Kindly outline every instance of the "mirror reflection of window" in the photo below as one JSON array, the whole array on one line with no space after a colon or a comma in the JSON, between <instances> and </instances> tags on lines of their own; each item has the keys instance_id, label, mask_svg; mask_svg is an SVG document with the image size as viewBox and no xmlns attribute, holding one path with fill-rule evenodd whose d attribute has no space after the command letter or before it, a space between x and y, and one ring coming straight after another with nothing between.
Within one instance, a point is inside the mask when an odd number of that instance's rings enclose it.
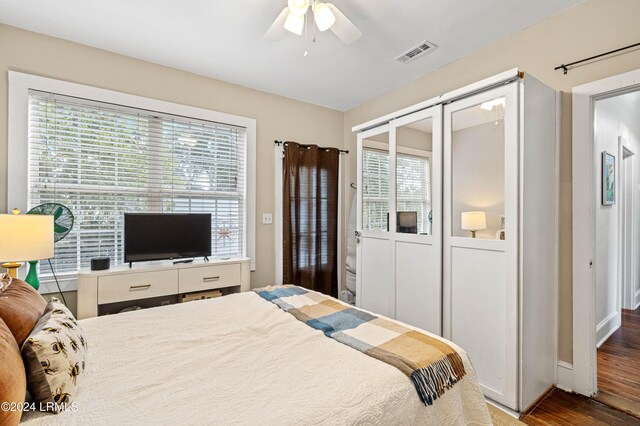
<instances>
[{"instance_id":1,"label":"mirror reflection of window","mask_svg":"<svg viewBox=\"0 0 640 426\"><path fill-rule=\"evenodd\" d=\"M428 235L432 233L432 199L431 176L432 129L433 121L432 117L396 128L396 192L397 232Z\"/></svg>"},{"instance_id":2,"label":"mirror reflection of window","mask_svg":"<svg viewBox=\"0 0 640 426\"><path fill-rule=\"evenodd\" d=\"M367 230L388 231L388 218L390 207L389 202L390 192L389 183L390 179L389 170L389 161L388 134L371 137L371 140L364 141L365 147L363 148L362 165L362 229Z\"/></svg>"},{"instance_id":3,"label":"mirror reflection of window","mask_svg":"<svg viewBox=\"0 0 640 426\"><path fill-rule=\"evenodd\" d=\"M452 236L487 239L504 239L509 237L504 232L505 184L505 142L504 123L505 97L500 97L463 110L454 112L452 118L453 129L452 138Z\"/></svg>"}]
</instances>

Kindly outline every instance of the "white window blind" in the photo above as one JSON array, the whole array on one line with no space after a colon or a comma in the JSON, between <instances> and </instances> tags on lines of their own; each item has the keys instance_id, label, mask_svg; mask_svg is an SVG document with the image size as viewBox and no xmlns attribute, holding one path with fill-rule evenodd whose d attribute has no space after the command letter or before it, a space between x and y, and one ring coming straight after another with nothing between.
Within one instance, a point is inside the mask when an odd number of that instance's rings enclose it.
<instances>
[{"instance_id":1,"label":"white window blind","mask_svg":"<svg viewBox=\"0 0 640 426\"><path fill-rule=\"evenodd\" d=\"M57 273L73 273L82 267L87 267L91 258L100 255L110 256L116 265L123 262L123 212L147 212L212 213L212 255L222 257L244 255L246 243L246 183L245 175L246 129L239 127L31 90L29 96L28 208L53 201L68 206L76 217L72 232L55 246L54 267ZM50 272L48 266L42 271L45 275Z\"/></svg>"},{"instance_id":2,"label":"white window blind","mask_svg":"<svg viewBox=\"0 0 640 426\"><path fill-rule=\"evenodd\" d=\"M431 209L430 168L429 157L425 157L398 153L396 170L397 188L396 194L397 202L396 211L417 211L418 233L431 233L431 224L429 220L429 214ZM387 217L389 212L389 153L369 148L363 148L363 229L388 231Z\"/></svg>"},{"instance_id":3,"label":"white window blind","mask_svg":"<svg viewBox=\"0 0 640 426\"><path fill-rule=\"evenodd\" d=\"M397 190L396 195L398 212L407 211L417 211L417 216L418 234L431 234L431 224L429 220L429 214L431 210L430 165L429 158L398 153L397 158Z\"/></svg>"},{"instance_id":4,"label":"white window blind","mask_svg":"<svg viewBox=\"0 0 640 426\"><path fill-rule=\"evenodd\" d=\"M389 210L389 156L388 152L365 148L363 151L363 168L362 172L363 192L363 210L362 225L363 229L388 231L387 217Z\"/></svg>"}]
</instances>

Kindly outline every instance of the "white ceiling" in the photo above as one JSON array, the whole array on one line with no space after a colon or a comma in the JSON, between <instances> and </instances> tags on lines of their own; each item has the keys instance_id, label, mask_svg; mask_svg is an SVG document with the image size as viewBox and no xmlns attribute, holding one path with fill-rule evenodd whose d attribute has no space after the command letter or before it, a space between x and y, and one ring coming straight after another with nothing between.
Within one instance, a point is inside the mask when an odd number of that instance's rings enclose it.
<instances>
[{"instance_id":1,"label":"white ceiling","mask_svg":"<svg viewBox=\"0 0 640 426\"><path fill-rule=\"evenodd\" d=\"M346 110L466 55L480 48L524 29L578 3L583 0L419 0L333 0L334 4L364 33L363 37L349 46L343 45L331 31L318 34L317 43L309 47L310 55L304 58L304 38L289 34L280 42L268 42L261 37L286 4L286 0L46 0L0 0L0 22L249 87L340 110ZM433 52L405 65L395 62L393 58L426 39L439 46Z\"/></svg>"}]
</instances>

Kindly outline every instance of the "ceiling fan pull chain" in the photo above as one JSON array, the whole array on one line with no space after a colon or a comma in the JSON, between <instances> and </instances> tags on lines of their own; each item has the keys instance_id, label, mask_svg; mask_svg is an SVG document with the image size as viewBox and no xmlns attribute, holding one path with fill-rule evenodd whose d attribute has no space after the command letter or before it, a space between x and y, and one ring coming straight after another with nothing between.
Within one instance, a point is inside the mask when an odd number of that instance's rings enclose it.
<instances>
[{"instance_id":1,"label":"ceiling fan pull chain","mask_svg":"<svg viewBox=\"0 0 640 426\"><path fill-rule=\"evenodd\" d=\"M304 46L305 48L304 53L304 57L307 57L309 53L308 50L308 14L309 13L305 14L305 22L304 29L305 33L304 38Z\"/></svg>"}]
</instances>

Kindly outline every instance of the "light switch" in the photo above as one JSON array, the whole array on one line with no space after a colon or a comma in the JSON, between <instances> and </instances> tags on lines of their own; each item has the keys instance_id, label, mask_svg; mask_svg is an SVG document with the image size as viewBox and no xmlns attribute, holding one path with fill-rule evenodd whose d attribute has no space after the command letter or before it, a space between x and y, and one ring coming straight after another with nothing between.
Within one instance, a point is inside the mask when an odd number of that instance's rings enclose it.
<instances>
[{"instance_id":1,"label":"light switch","mask_svg":"<svg viewBox=\"0 0 640 426\"><path fill-rule=\"evenodd\" d=\"M266 224L265 225L274 223L273 222L273 220L272 213L263 213L262 218L262 224Z\"/></svg>"}]
</instances>

